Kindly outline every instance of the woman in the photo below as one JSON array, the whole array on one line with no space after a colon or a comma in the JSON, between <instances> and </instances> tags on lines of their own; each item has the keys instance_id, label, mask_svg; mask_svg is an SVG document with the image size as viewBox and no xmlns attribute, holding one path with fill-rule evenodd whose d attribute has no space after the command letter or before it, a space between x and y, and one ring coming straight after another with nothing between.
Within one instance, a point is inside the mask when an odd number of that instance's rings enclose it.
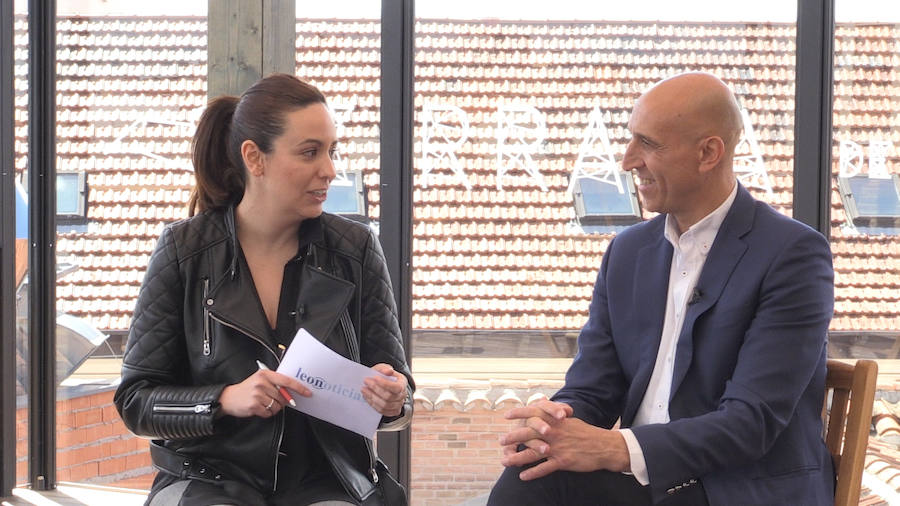
<instances>
[{"instance_id":1,"label":"woman","mask_svg":"<svg viewBox=\"0 0 900 506\"><path fill-rule=\"evenodd\" d=\"M379 241L366 226L321 211L335 173L333 158L337 143L334 123L319 90L289 75L277 74L258 81L239 98L227 96L212 100L201 118L191 147L196 183L189 205L190 218L166 226L150 261L134 313L115 402L125 424L137 435L154 439L150 453L158 469L147 504L236 505L323 504L405 504L401 488L387 474L368 439L288 408L280 387L308 397L311 392L295 379L273 372L297 330L302 327L338 353L390 376L367 380L361 391L365 400L383 416L380 429L401 429L410 423L412 379L405 360L390 282Z\"/></svg>"}]
</instances>

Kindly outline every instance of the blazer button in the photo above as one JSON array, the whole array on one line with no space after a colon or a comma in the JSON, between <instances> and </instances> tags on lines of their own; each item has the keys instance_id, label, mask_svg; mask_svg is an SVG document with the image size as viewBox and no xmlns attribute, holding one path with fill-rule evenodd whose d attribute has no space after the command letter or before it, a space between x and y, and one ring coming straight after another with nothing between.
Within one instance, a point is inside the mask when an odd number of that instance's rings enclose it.
<instances>
[{"instance_id":1,"label":"blazer button","mask_svg":"<svg viewBox=\"0 0 900 506\"><path fill-rule=\"evenodd\" d=\"M212 306L214 303L214 299L210 298L209 297L206 301L206 305L208 306Z\"/></svg>"}]
</instances>

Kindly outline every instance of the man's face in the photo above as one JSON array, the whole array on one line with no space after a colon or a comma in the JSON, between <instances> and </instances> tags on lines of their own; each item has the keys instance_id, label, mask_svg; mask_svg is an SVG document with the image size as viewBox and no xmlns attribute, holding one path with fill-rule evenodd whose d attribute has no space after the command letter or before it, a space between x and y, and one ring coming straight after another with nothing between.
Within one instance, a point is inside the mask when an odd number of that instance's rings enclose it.
<instances>
[{"instance_id":1,"label":"man's face","mask_svg":"<svg viewBox=\"0 0 900 506\"><path fill-rule=\"evenodd\" d=\"M655 212L672 214L680 225L685 221L680 218L690 218L698 207L698 198L703 182L698 168L699 146L689 133L684 131L685 118L674 110L673 102L658 90L651 90L636 102L629 125L633 137L627 146L623 162L624 170L634 171L638 179L637 186L642 204L645 209Z\"/></svg>"}]
</instances>

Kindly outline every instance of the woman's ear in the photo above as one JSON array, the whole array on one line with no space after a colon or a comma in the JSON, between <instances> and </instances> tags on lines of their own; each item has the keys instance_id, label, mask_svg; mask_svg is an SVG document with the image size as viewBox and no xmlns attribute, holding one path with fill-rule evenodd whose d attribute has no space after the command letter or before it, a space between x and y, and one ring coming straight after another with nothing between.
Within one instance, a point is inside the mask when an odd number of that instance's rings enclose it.
<instances>
[{"instance_id":1,"label":"woman's ear","mask_svg":"<svg viewBox=\"0 0 900 506\"><path fill-rule=\"evenodd\" d=\"M263 176L265 167L264 158L264 154L252 140L245 140L241 145L240 150L244 164L251 176L258 177Z\"/></svg>"}]
</instances>

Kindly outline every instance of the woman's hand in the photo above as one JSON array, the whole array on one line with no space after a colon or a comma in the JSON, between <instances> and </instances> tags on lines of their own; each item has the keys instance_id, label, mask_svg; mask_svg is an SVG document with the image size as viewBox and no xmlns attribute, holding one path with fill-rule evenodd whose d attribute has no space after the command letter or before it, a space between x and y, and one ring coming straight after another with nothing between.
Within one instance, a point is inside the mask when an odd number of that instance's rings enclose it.
<instances>
[{"instance_id":1,"label":"woman's hand","mask_svg":"<svg viewBox=\"0 0 900 506\"><path fill-rule=\"evenodd\" d=\"M383 363L373 365L372 369L389 377L380 376L365 378L361 392L365 400L377 411L384 416L391 417L400 415L407 396L408 380L404 375L395 371L391 365Z\"/></svg>"},{"instance_id":2,"label":"woman's hand","mask_svg":"<svg viewBox=\"0 0 900 506\"><path fill-rule=\"evenodd\" d=\"M279 392L279 387L283 387L302 396L311 397L311 392L296 379L270 370L259 370L238 384L230 385L225 388L220 396L219 401L223 413L229 415L237 417L244 417L257 416L265 418L272 416L282 409L289 401Z\"/></svg>"}]
</instances>

